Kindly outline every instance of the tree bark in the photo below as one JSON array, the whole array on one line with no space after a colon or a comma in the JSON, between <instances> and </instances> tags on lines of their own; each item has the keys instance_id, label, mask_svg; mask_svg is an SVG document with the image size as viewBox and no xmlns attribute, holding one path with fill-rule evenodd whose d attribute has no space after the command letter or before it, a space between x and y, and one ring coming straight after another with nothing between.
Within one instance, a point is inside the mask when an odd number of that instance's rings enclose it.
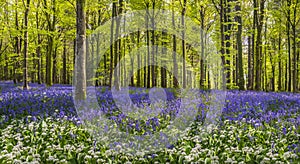
<instances>
[{"instance_id":1,"label":"tree bark","mask_svg":"<svg viewBox=\"0 0 300 164\"><path fill-rule=\"evenodd\" d=\"M255 86L255 90L261 90L261 78L262 60L262 53L261 55L262 49L262 43L261 41L262 37L261 37L263 21L264 17L264 6L265 0L261 0L259 7L260 9L260 13L258 16L256 8L254 11L256 13L255 15L257 16L256 21L256 27L257 32L256 39L255 51L256 63L256 77L255 82L256 80ZM254 0L255 4L254 6L255 8L258 7L256 3L256 0Z\"/></svg>"},{"instance_id":2,"label":"tree bark","mask_svg":"<svg viewBox=\"0 0 300 164\"><path fill-rule=\"evenodd\" d=\"M63 84L67 84L67 50L66 39L64 39L63 44L63 58L62 56L63 60L63 71L62 80Z\"/></svg>"},{"instance_id":3,"label":"tree bark","mask_svg":"<svg viewBox=\"0 0 300 164\"><path fill-rule=\"evenodd\" d=\"M112 13L111 29L110 30L110 73L109 82L109 86L112 87L112 80L113 72L114 52L114 25L115 21L114 18L116 15L116 2L113 2Z\"/></svg>"},{"instance_id":4,"label":"tree bark","mask_svg":"<svg viewBox=\"0 0 300 164\"><path fill-rule=\"evenodd\" d=\"M201 26L200 33L201 49L200 66L200 89L204 89L205 78L204 65L204 56L205 52L204 41L204 19L205 15L204 8L202 5L200 9L199 13L200 11Z\"/></svg>"},{"instance_id":5,"label":"tree bark","mask_svg":"<svg viewBox=\"0 0 300 164\"><path fill-rule=\"evenodd\" d=\"M293 22L291 22L292 29L293 35L293 92L297 92L298 90L298 76L297 71L298 67L297 69L298 64L297 59L297 43L296 39L297 37L296 28L297 10L298 0L294 3L296 3L293 11Z\"/></svg>"},{"instance_id":6,"label":"tree bark","mask_svg":"<svg viewBox=\"0 0 300 164\"><path fill-rule=\"evenodd\" d=\"M42 42L41 38L41 35L38 31L37 42L38 45L36 50L37 58L38 58L37 61L38 65L37 80L38 84L41 84L42 83L41 72L41 46ZM37 9L36 14L36 28L39 30L40 27L38 26L40 25L39 22L40 21L39 18L39 12ZM39 6L40 2L41 1L38 1L38 8L40 5Z\"/></svg>"},{"instance_id":7,"label":"tree bark","mask_svg":"<svg viewBox=\"0 0 300 164\"><path fill-rule=\"evenodd\" d=\"M115 16L117 17L116 20L115 39L117 39L118 38L120 29L120 17L117 16L122 13L122 10L123 0L119 0L119 8L116 7L115 13L116 12ZM120 58L120 40L116 40L114 43L114 67L115 69L117 65ZM120 68L121 70L120 66L117 70L114 70L117 72L114 72L114 85L115 89L120 90Z\"/></svg>"},{"instance_id":8,"label":"tree bark","mask_svg":"<svg viewBox=\"0 0 300 164\"><path fill-rule=\"evenodd\" d=\"M75 76L75 83L76 87L75 94L75 100L85 100L86 98L86 53L86 45L85 47L86 39L86 33L85 12L85 0L76 0L76 9L77 7L76 16L76 61L76 66L75 71L76 69Z\"/></svg>"},{"instance_id":9,"label":"tree bark","mask_svg":"<svg viewBox=\"0 0 300 164\"><path fill-rule=\"evenodd\" d=\"M240 15L237 15L236 18L236 22L238 23L237 40L237 45L238 53L237 57L238 73L238 82L239 90L243 90L245 89L244 86L245 84L244 79L243 64L243 60L242 43L242 19ZM241 10L240 4L236 4L235 8L236 12L238 12L242 11ZM239 3L238 1L237 3ZM241 13L237 13L239 14Z\"/></svg>"},{"instance_id":10,"label":"tree bark","mask_svg":"<svg viewBox=\"0 0 300 164\"><path fill-rule=\"evenodd\" d=\"M249 37L248 35L248 82L247 89L250 90L252 89L253 83L253 76L252 72L253 66L252 56L251 41L252 40L250 35Z\"/></svg>"},{"instance_id":11,"label":"tree bark","mask_svg":"<svg viewBox=\"0 0 300 164\"><path fill-rule=\"evenodd\" d=\"M185 64L186 56L186 48L185 33L185 17L187 6L186 8L187 2L187 0L183 0L183 8L181 14L181 27L183 28L182 33L182 46L183 62L183 71L182 69L183 73L182 72L183 80L183 86L181 87L186 88L186 62Z\"/></svg>"},{"instance_id":12,"label":"tree bark","mask_svg":"<svg viewBox=\"0 0 300 164\"><path fill-rule=\"evenodd\" d=\"M14 83L16 84L20 79L19 75L18 70L20 66L19 59L21 51L20 37L18 36L16 36L15 39L15 51L17 58L14 65ZM15 23L17 31L19 31L19 25L18 12L17 8L18 10L18 0L16 0L16 6Z\"/></svg>"},{"instance_id":13,"label":"tree bark","mask_svg":"<svg viewBox=\"0 0 300 164\"><path fill-rule=\"evenodd\" d=\"M288 88L287 88L290 93L292 89L292 73L291 66L292 68L291 55L291 45L290 41L291 43L290 34L290 21L291 23L290 12L291 0L287 0L288 9L287 14L287 20L286 24L287 24L286 28L287 32L287 35L288 39L287 37L288 43L287 41L288 46L287 44L288 52Z\"/></svg>"},{"instance_id":14,"label":"tree bark","mask_svg":"<svg viewBox=\"0 0 300 164\"><path fill-rule=\"evenodd\" d=\"M137 87L141 87L141 67L140 69L141 65L141 61L139 51L137 55L138 64L137 79ZM138 28L137 35L137 45L135 46L139 47L140 41L140 31Z\"/></svg>"},{"instance_id":15,"label":"tree bark","mask_svg":"<svg viewBox=\"0 0 300 164\"><path fill-rule=\"evenodd\" d=\"M25 28L24 33L24 52L23 69L23 89L26 90L28 89L28 80L27 82L28 78L27 65L28 49L28 18L30 7L30 0L27 0L25 12L24 19L24 30Z\"/></svg>"},{"instance_id":16,"label":"tree bark","mask_svg":"<svg viewBox=\"0 0 300 164\"><path fill-rule=\"evenodd\" d=\"M177 54L176 55L177 51L177 44L176 35L172 35L173 44L172 48L173 46L173 52L172 50L173 58L173 73L174 71L173 78L173 86L174 88L178 88L179 86L177 78L178 78L178 72L177 57L176 58ZM174 0L172 0L172 25L174 29L176 27L175 23L174 8Z\"/></svg>"}]
</instances>

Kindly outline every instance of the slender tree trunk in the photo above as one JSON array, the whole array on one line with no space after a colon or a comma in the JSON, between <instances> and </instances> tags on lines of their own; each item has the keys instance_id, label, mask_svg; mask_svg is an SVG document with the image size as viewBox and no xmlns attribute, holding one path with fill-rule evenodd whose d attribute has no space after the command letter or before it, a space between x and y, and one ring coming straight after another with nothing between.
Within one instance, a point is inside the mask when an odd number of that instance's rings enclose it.
<instances>
[{"instance_id":1,"label":"slender tree trunk","mask_svg":"<svg viewBox=\"0 0 300 164\"><path fill-rule=\"evenodd\" d=\"M141 65L141 61L139 51L137 55L138 64L137 79L137 87L141 87L141 67L140 69ZM137 45L135 46L139 47L140 41L140 31L138 28L137 35Z\"/></svg>"},{"instance_id":2,"label":"slender tree trunk","mask_svg":"<svg viewBox=\"0 0 300 164\"><path fill-rule=\"evenodd\" d=\"M27 82L28 78L27 65L28 49L28 18L30 7L30 0L27 0L25 12L24 19L24 30L25 28L24 37L24 52L23 69L23 89L26 90L28 89L28 80Z\"/></svg>"},{"instance_id":3,"label":"slender tree trunk","mask_svg":"<svg viewBox=\"0 0 300 164\"><path fill-rule=\"evenodd\" d=\"M37 78L38 84L41 84L42 83L41 70L41 43L42 45L41 34L39 33L38 32L37 41L38 39L37 43L38 45L36 51L37 56L38 60L37 58L38 67L38 71L37 75L38 79ZM39 26L39 12L37 9L36 14L36 27L37 29L41 28ZM39 6L40 2L40 0L38 3L38 8L40 5Z\"/></svg>"},{"instance_id":4,"label":"slender tree trunk","mask_svg":"<svg viewBox=\"0 0 300 164\"><path fill-rule=\"evenodd\" d=\"M231 6L230 4L232 0L225 0L225 6L224 10L225 12L223 13L224 19L224 23L226 23L226 25L224 25L225 31L224 30L225 43L225 47L226 47L225 51L227 58L225 61L226 61L226 81L227 81L226 83L230 85L231 81L230 64L230 56L231 38L231 34L232 21L230 16L231 10Z\"/></svg>"},{"instance_id":5,"label":"slender tree trunk","mask_svg":"<svg viewBox=\"0 0 300 164\"><path fill-rule=\"evenodd\" d=\"M288 58L286 58L285 61L285 74L284 87L285 89L283 90L288 91Z\"/></svg>"},{"instance_id":6,"label":"slender tree trunk","mask_svg":"<svg viewBox=\"0 0 300 164\"><path fill-rule=\"evenodd\" d=\"M187 0L183 0L183 7L181 15L182 19L181 17L181 25L183 29L182 32L182 46L183 62L183 71L182 69L183 73L182 72L183 79L183 86L181 87L186 88L186 62L185 64L186 56L186 48L185 33L185 17L187 6L186 8L187 2Z\"/></svg>"},{"instance_id":7,"label":"slender tree trunk","mask_svg":"<svg viewBox=\"0 0 300 164\"><path fill-rule=\"evenodd\" d=\"M151 53L152 58L151 63L151 74L152 87L157 86L156 81L156 73L155 68L156 66L154 65L155 61L155 45L154 47L155 43L155 17L154 19L155 15L154 11L155 5L155 1L156 0L152 1L152 8L151 25L152 28L151 33L151 37L152 35L151 42L152 47L151 51L152 55Z\"/></svg>"},{"instance_id":8,"label":"slender tree trunk","mask_svg":"<svg viewBox=\"0 0 300 164\"><path fill-rule=\"evenodd\" d=\"M264 6L265 0L261 0L259 8L260 8L260 13L261 14L257 15L257 11L255 8L256 15L257 16L256 20L257 28L256 43L255 47L256 65L256 77L255 90L261 90L261 78L262 60L262 52L261 54L262 46L262 40L261 42L262 37L261 37L263 21L264 17ZM254 6L257 7L256 2L256 0L254 0L255 4Z\"/></svg>"},{"instance_id":9,"label":"slender tree trunk","mask_svg":"<svg viewBox=\"0 0 300 164\"><path fill-rule=\"evenodd\" d=\"M51 35L49 36L48 37L47 51L46 58L46 84L49 86L53 85L52 84L52 69L53 65L52 61L53 45L53 36ZM54 31L52 23L55 22L55 17L52 18L53 21L51 22L51 18L49 13L47 11L46 14L46 18L48 25L48 30L52 32ZM44 0L44 6L45 10L48 10L47 1L48 0ZM55 0L52 1L55 2Z\"/></svg>"},{"instance_id":10,"label":"slender tree trunk","mask_svg":"<svg viewBox=\"0 0 300 164\"><path fill-rule=\"evenodd\" d=\"M75 93L75 100L82 100L86 99L86 53L86 45L85 47L86 39L86 33L85 12L85 0L76 0L76 10L77 8L76 15L76 43L76 54L75 81L76 88Z\"/></svg>"},{"instance_id":11,"label":"slender tree trunk","mask_svg":"<svg viewBox=\"0 0 300 164\"><path fill-rule=\"evenodd\" d=\"M150 80L151 82L150 78L151 70L152 67L150 65L150 39L149 24L149 3L147 6L146 22L146 26L147 30L146 35L147 51L147 60L148 64L147 69L147 88L150 88ZM152 75L153 77L153 74ZM153 86L153 83L152 84Z\"/></svg>"},{"instance_id":12,"label":"slender tree trunk","mask_svg":"<svg viewBox=\"0 0 300 164\"><path fill-rule=\"evenodd\" d=\"M267 76L268 78L267 69L267 46L264 46L264 84L263 82L265 91L267 91L268 87L268 81ZM265 26L264 37L265 41L265 45L268 45L267 34L267 19L266 17Z\"/></svg>"},{"instance_id":13,"label":"slender tree trunk","mask_svg":"<svg viewBox=\"0 0 300 164\"><path fill-rule=\"evenodd\" d=\"M281 57L282 59L281 54L281 32L279 32L278 45L278 55L280 60L278 60L278 66L279 70L277 71L279 71L278 76L278 90L281 91L282 89L282 76L281 78L282 74L282 66ZM280 22L281 24L281 21Z\"/></svg>"},{"instance_id":14,"label":"slender tree trunk","mask_svg":"<svg viewBox=\"0 0 300 164\"><path fill-rule=\"evenodd\" d=\"M252 70L253 68L252 61L253 63L252 58L252 52L251 45L252 47L251 42L251 36L248 36L248 82L247 89L250 90L252 89L253 83L253 77Z\"/></svg>"},{"instance_id":15,"label":"slender tree trunk","mask_svg":"<svg viewBox=\"0 0 300 164\"><path fill-rule=\"evenodd\" d=\"M298 90L298 82L297 65L298 65L297 60L297 44L296 37L297 39L296 29L297 23L296 25L297 13L297 6L299 2L298 1L298 0L294 3L296 3L293 11L293 22L291 23L293 35L293 92L297 92Z\"/></svg>"},{"instance_id":16,"label":"slender tree trunk","mask_svg":"<svg viewBox=\"0 0 300 164\"><path fill-rule=\"evenodd\" d=\"M237 57L238 73L238 85L240 90L244 90L245 88L244 89L245 84L244 79L243 65L243 61L242 42L242 19L240 15L239 15L237 16L236 17L236 22L238 22L237 40L237 45L238 53ZM236 12L240 12L241 10L240 4L236 4L235 8ZM239 3L241 2L236 2Z\"/></svg>"},{"instance_id":17,"label":"slender tree trunk","mask_svg":"<svg viewBox=\"0 0 300 164\"><path fill-rule=\"evenodd\" d=\"M220 0L220 29L221 45L221 56L222 64L224 69L222 75L222 82L225 82L227 85L226 77L226 73L228 69L226 68L229 66L226 66L225 51L225 43L224 26L224 0ZM209 71L208 73L208 82L210 85ZM223 86L223 89L226 89L226 84L224 88Z\"/></svg>"},{"instance_id":18,"label":"slender tree trunk","mask_svg":"<svg viewBox=\"0 0 300 164\"><path fill-rule=\"evenodd\" d=\"M122 10L123 0L119 0L119 8L116 7L115 13L116 12L115 16L117 16L117 17L116 21L115 38L118 38L120 29L120 17L118 17L118 15L122 13ZM120 58L120 40L116 40L114 43L114 67L115 69L117 65ZM119 67L114 74L114 85L115 89L120 90L120 70L121 68Z\"/></svg>"},{"instance_id":19,"label":"slender tree trunk","mask_svg":"<svg viewBox=\"0 0 300 164\"><path fill-rule=\"evenodd\" d=\"M53 81L51 82L55 84L58 83L57 74L58 74L57 69L57 47L58 49L57 45L57 43L54 48L53 54L53 58L52 63L53 61L52 67L53 65L52 70L52 79Z\"/></svg>"},{"instance_id":20,"label":"slender tree trunk","mask_svg":"<svg viewBox=\"0 0 300 164\"><path fill-rule=\"evenodd\" d=\"M271 66L272 68L272 76L271 81L272 87L272 91L275 91L275 63L272 56L271 52L269 52ZM275 48L275 45L274 46Z\"/></svg>"},{"instance_id":21,"label":"slender tree trunk","mask_svg":"<svg viewBox=\"0 0 300 164\"><path fill-rule=\"evenodd\" d=\"M201 26L200 33L201 49L200 66L200 88L203 89L204 89L205 78L204 65L204 56L205 52L204 37L204 19L205 15L204 8L202 5L201 8L199 12L200 12Z\"/></svg>"},{"instance_id":22,"label":"slender tree trunk","mask_svg":"<svg viewBox=\"0 0 300 164\"><path fill-rule=\"evenodd\" d=\"M112 13L112 19L110 33L110 73L109 82L109 86L112 87L112 80L113 70L114 68L113 69L114 55L114 44L113 46L114 42L114 24L115 22L113 18L116 16L116 4L117 6L116 2L113 2Z\"/></svg>"},{"instance_id":23,"label":"slender tree trunk","mask_svg":"<svg viewBox=\"0 0 300 164\"><path fill-rule=\"evenodd\" d=\"M174 88L178 88L179 86L177 78L178 78L178 72L177 57L176 59L177 53L176 55L177 51L177 46L176 35L172 35L173 45L173 52L172 50L173 58L173 67L174 71L172 72L174 72L173 77L173 86ZM174 8L174 0L172 0L172 24L173 28L177 27L175 25Z\"/></svg>"},{"instance_id":24,"label":"slender tree trunk","mask_svg":"<svg viewBox=\"0 0 300 164\"><path fill-rule=\"evenodd\" d=\"M63 58L62 56L63 60L63 73L62 77L63 76L62 78L63 84L67 84L67 50L66 39L64 39L63 44Z\"/></svg>"},{"instance_id":25,"label":"slender tree trunk","mask_svg":"<svg viewBox=\"0 0 300 164\"><path fill-rule=\"evenodd\" d=\"M162 64L161 71L161 86L164 88L168 87L167 86L167 77L166 72L167 74L165 67L164 69L165 65L165 62L162 58L161 60L162 62L161 66ZM167 51L166 45L167 45L166 41L165 41L167 38L167 31L168 30L164 29L162 31L162 38L163 40L161 44L162 44L162 55L166 55Z\"/></svg>"},{"instance_id":26,"label":"slender tree trunk","mask_svg":"<svg viewBox=\"0 0 300 164\"><path fill-rule=\"evenodd\" d=\"M17 58L16 62L15 60L14 71L14 83L16 84L19 80L19 75L18 70L20 66L19 60L18 58L20 57L21 49L20 40L19 36L16 36L15 39L16 44L15 47L15 51ZM18 32L19 30L19 25L18 12L17 8L18 10L18 0L16 0L15 22L16 28Z\"/></svg>"},{"instance_id":27,"label":"slender tree trunk","mask_svg":"<svg viewBox=\"0 0 300 164\"><path fill-rule=\"evenodd\" d=\"M287 27L286 25L287 34L288 48L287 46L288 50L288 91L291 92L292 88L292 73L291 66L292 68L291 55L291 51L290 34L290 21L291 23L290 12L291 0L287 0L288 9L287 18L287 23L286 21Z\"/></svg>"},{"instance_id":28,"label":"slender tree trunk","mask_svg":"<svg viewBox=\"0 0 300 164\"><path fill-rule=\"evenodd\" d=\"M5 61L4 70L4 80L9 80L9 72L8 68L9 62L8 64L9 59L8 61L8 56L5 52L4 57ZM25 63L25 60L24 61Z\"/></svg>"}]
</instances>

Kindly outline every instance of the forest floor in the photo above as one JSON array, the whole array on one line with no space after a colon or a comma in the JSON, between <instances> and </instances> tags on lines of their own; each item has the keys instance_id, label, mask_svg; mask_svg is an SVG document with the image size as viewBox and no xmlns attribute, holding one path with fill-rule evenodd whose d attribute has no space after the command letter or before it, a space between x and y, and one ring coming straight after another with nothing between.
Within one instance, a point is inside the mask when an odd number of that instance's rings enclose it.
<instances>
[{"instance_id":1,"label":"forest floor","mask_svg":"<svg viewBox=\"0 0 300 164\"><path fill-rule=\"evenodd\" d=\"M245 91L227 91L222 108L215 119L214 127L206 128L206 121L209 117L210 102L205 95L207 91L196 92L201 99L195 107L199 112L192 123L187 128L183 136L175 142L169 144L166 148L158 149L154 152L142 151L136 154L119 153L109 147L107 143L98 142L84 125L74 105L71 85L55 85L51 87L35 84L29 84L30 90L22 90L21 84L15 85L10 82L0 82L0 163L23 163L27 162L44 163L155 163L189 163L193 162L200 163L294 163L300 162L300 94L290 93L285 93ZM124 115L118 111L111 92L108 87L97 87L96 91L97 99L102 112L111 120L115 122L120 130L129 129L131 134L143 136L150 131L154 133L163 129L172 119L179 107L181 102L173 90L165 90L167 105L166 110L160 109L164 113L144 120L136 120ZM129 95L133 103L146 109L150 103L149 90L142 88L130 88Z\"/></svg>"}]
</instances>

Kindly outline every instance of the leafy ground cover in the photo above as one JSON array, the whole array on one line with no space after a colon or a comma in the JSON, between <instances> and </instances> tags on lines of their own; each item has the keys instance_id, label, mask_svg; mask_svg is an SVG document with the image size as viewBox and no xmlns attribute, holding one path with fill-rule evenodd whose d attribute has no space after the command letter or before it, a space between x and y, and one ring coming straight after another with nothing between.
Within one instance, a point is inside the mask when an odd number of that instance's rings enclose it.
<instances>
[{"instance_id":1,"label":"leafy ground cover","mask_svg":"<svg viewBox=\"0 0 300 164\"><path fill-rule=\"evenodd\" d=\"M30 84L31 88L25 92L17 85L3 81L0 85L1 90L0 101L0 163L22 163L26 162L43 163L153 163L238 163L300 163L300 95L291 93L272 93L248 91L228 91L226 97L225 104L217 124L211 128L204 128L203 124L206 117L206 112L207 105L205 101L198 104L199 114L194 122L186 131L186 135L168 147L155 153L140 152L136 155L118 153L93 139L93 138L84 127L75 110L72 95L72 87L67 85L56 85L48 88L43 85ZM147 128L158 132L168 120L164 115L139 122L129 118L117 111L110 92L107 87L98 87L97 92L98 102L109 117L118 124L131 128L133 133L140 134L145 133ZM149 98L147 90L142 88L130 88L130 97L134 103L142 105L149 103ZM169 102L167 113L177 108L178 101L173 91L169 90L167 96Z\"/></svg>"}]
</instances>

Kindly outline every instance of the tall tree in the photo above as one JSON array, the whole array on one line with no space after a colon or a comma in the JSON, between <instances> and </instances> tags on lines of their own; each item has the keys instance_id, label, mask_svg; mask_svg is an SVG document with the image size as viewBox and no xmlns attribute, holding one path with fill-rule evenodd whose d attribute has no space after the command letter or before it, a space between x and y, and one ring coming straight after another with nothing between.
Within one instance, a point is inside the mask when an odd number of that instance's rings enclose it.
<instances>
[{"instance_id":1,"label":"tall tree","mask_svg":"<svg viewBox=\"0 0 300 164\"><path fill-rule=\"evenodd\" d=\"M113 4L112 9L112 13L111 18L112 18L110 30L110 70L109 85L111 87L113 83L112 84L113 68L113 64L114 60L113 62L114 54L114 22L115 24L114 18L116 15L116 10L117 4L115 3L118 3L114 1Z\"/></svg>"},{"instance_id":2,"label":"tall tree","mask_svg":"<svg viewBox=\"0 0 300 164\"><path fill-rule=\"evenodd\" d=\"M41 72L41 43L42 45L41 35L39 31L40 27L40 23L39 10L37 9L36 12L36 28L38 32L37 37L37 47L36 51L37 59L38 66L38 70L37 74L38 78L37 80L38 84L41 84L42 83ZM39 0L37 4L37 8L38 8L40 7L40 0Z\"/></svg>"},{"instance_id":3,"label":"tall tree","mask_svg":"<svg viewBox=\"0 0 300 164\"><path fill-rule=\"evenodd\" d=\"M205 12L205 7L202 5L200 5L199 14L200 12L200 25L201 29L200 34L201 49L200 66L200 88L204 88L205 79L204 64L205 45L204 42L204 30L205 26L204 28Z\"/></svg>"},{"instance_id":4,"label":"tall tree","mask_svg":"<svg viewBox=\"0 0 300 164\"><path fill-rule=\"evenodd\" d=\"M238 73L237 78L238 76L238 85L240 90L244 90L245 89L244 87L245 83L244 80L243 63L243 59L242 42L242 19L240 14L241 10L240 3L242 2L237 2L235 8L237 14L235 18L235 19L238 24L238 30L236 35L237 41L237 45L238 53L237 57L238 61L237 60L238 69Z\"/></svg>"},{"instance_id":5,"label":"tall tree","mask_svg":"<svg viewBox=\"0 0 300 164\"><path fill-rule=\"evenodd\" d=\"M24 55L23 59L24 57L23 64L23 89L28 89L28 73L27 66L28 50L28 18L30 7L30 0L27 0L25 8L24 21ZM25 5L24 0L23 1L23 2Z\"/></svg>"},{"instance_id":6,"label":"tall tree","mask_svg":"<svg viewBox=\"0 0 300 164\"><path fill-rule=\"evenodd\" d=\"M262 59L262 30L264 15L265 0L260 0L260 4L258 6L258 0L254 0L254 10L256 18L256 34L257 32L256 36L255 51L254 51L256 59L256 66L255 68L256 72L255 77L256 75L255 82L255 89L257 90L261 90L261 77ZM259 14L257 14L257 11L259 7Z\"/></svg>"},{"instance_id":7,"label":"tall tree","mask_svg":"<svg viewBox=\"0 0 300 164\"><path fill-rule=\"evenodd\" d=\"M185 32L185 18L187 7L187 0L183 0L183 4L181 4L182 6L181 16L181 20L182 36L182 50L183 66L182 74L183 78L182 77L183 81L182 87L185 88L186 88L186 61L185 63L186 57L186 49Z\"/></svg>"},{"instance_id":8,"label":"tall tree","mask_svg":"<svg viewBox=\"0 0 300 164\"><path fill-rule=\"evenodd\" d=\"M178 88L179 84L178 83L177 77L178 79L178 72L177 57L175 56L177 56L176 52L177 54L177 41L176 36L174 33L172 36L173 45L172 45L173 61L173 73L174 71L173 80L173 86L174 88ZM173 28L176 28L175 22L174 3L175 0L172 0L172 24Z\"/></svg>"},{"instance_id":9,"label":"tall tree","mask_svg":"<svg viewBox=\"0 0 300 164\"><path fill-rule=\"evenodd\" d=\"M226 83L230 85L231 81L231 74L230 69L231 71L230 64L230 60L231 38L232 21L231 18L231 4L232 0L224 0L224 4L221 5L224 5L224 10L223 14L224 20L224 34L225 50L226 58L225 56L226 66L225 65L226 72Z\"/></svg>"},{"instance_id":10,"label":"tall tree","mask_svg":"<svg viewBox=\"0 0 300 164\"><path fill-rule=\"evenodd\" d=\"M15 38L15 51L17 59L15 62L14 69L14 83L16 84L18 82L19 78L18 67L19 69L20 65L18 58L20 57L21 49L21 47L20 38L18 34ZM19 31L19 22L18 13L19 15L18 10L18 0L16 0L15 18L15 22L16 30Z\"/></svg>"},{"instance_id":11,"label":"tall tree","mask_svg":"<svg viewBox=\"0 0 300 164\"><path fill-rule=\"evenodd\" d=\"M86 99L86 49L86 44L85 46L86 40L86 33L85 12L85 0L76 0L76 50L76 63L75 74L76 78L75 83L76 87L75 94L75 100L82 100Z\"/></svg>"},{"instance_id":12,"label":"tall tree","mask_svg":"<svg viewBox=\"0 0 300 164\"><path fill-rule=\"evenodd\" d=\"M290 22L289 22L292 28L293 42L293 91L296 92L298 91L298 68L297 51L297 32L296 27L299 20L297 20L298 17L297 12L298 8L297 8L299 4L299 0L295 0L293 4L293 16L292 14L293 19L291 20L290 18ZM291 0L287 0L289 1Z\"/></svg>"},{"instance_id":13,"label":"tall tree","mask_svg":"<svg viewBox=\"0 0 300 164\"><path fill-rule=\"evenodd\" d=\"M120 26L121 17L119 15L122 13L123 9L123 0L119 0L118 7L116 7L115 12L116 20L115 18L116 24L115 35L115 39L119 38ZM114 43L114 68L116 68L117 65L120 58L120 45L121 41L119 40L117 40ZM118 90L120 90L120 69L122 68L118 67L117 70L114 70L117 72L114 72L114 87Z\"/></svg>"}]
</instances>

